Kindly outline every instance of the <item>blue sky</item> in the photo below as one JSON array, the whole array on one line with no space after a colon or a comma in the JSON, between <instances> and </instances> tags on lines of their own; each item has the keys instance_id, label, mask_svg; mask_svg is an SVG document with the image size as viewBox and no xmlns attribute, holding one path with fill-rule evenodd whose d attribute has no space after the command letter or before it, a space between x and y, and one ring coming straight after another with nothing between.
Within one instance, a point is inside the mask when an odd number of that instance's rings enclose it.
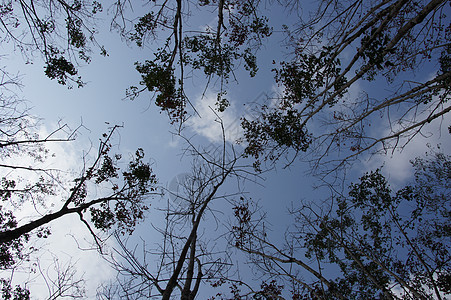
<instances>
[{"instance_id":1,"label":"blue sky","mask_svg":"<svg viewBox=\"0 0 451 300\"><path fill-rule=\"evenodd\" d=\"M60 119L75 129L81 122L85 127L77 140L68 146L55 149L57 155L52 164L59 165L64 161L68 168L79 169L83 153L92 146L96 148L100 135L107 130L109 124L124 124L117 137L117 150L125 154L132 153L139 147L144 149L162 185L169 183L175 176L189 171L190 159L181 157L183 143L169 131L175 130L168 123L167 116L152 103L147 93L133 101L123 99L127 87L137 84L141 76L134 70L134 62L146 59L152 52L151 47L140 49L135 46L127 46L116 33L109 32L106 23L101 26L98 40L110 54L105 58L94 54L91 63L80 68L80 73L88 84L84 87L69 90L44 76L42 63L37 56L33 64L25 64L18 52L10 52L8 59L2 58L1 62L12 70L17 68L24 76L22 94L32 108L32 113L42 118L47 131L51 130ZM327 190L311 188L317 182L306 173L307 164L296 162L288 168L283 168L283 164L277 164L275 170L264 174L265 180L259 185L248 183L246 187L247 195L257 200L264 209L273 228L274 238L279 239L287 223L286 213L291 204L302 200L321 199L328 196ZM272 59L284 59L281 35L276 33L270 39L270 43L263 48L258 58L260 69L256 77L250 79L242 72L237 72L238 83L230 82L227 97L233 105L221 115L226 127L230 128L231 142L241 133L237 126L241 116L249 113L249 102L267 101L261 95L274 93L278 88L273 81ZM78 224L76 218L66 217L53 224L54 235L50 238L46 247L64 260L71 258L87 281L88 294L93 295L96 285L102 281L115 278L115 273L108 269L107 263L99 258L95 251L80 251L69 233L75 235L86 248L92 242L84 227L73 227L67 232L67 224ZM430 138L418 137L401 153L362 159L361 163L355 163L349 171L351 178L356 178L365 171L385 165L383 170L394 184L402 185L410 176L409 160L428 151L427 142L433 146L440 142L444 151L450 154L451 142L447 133L447 127L451 120L447 115L443 122L436 121L428 127L435 137ZM208 107L214 105L217 86L208 91L204 100L200 97L205 86L205 80L199 75L188 89L191 101L195 104L202 117L194 116L187 122L186 136L193 136L197 144L204 145L217 143L220 129L214 121L215 116ZM147 225L137 230L136 235L148 240L159 239L156 235L149 235ZM157 210L149 213L149 218L158 223ZM377 90L377 86L361 84L359 88ZM281 21L278 14L273 12L272 21ZM374 130L384 130L381 124L374 124ZM50 255L41 257L51 264L52 260ZM35 286L36 292L42 288L42 281ZM236 189L232 182L226 189ZM165 201L155 201L155 208ZM212 22L217 17L211 14ZM3 47L2 51L8 51L8 47Z\"/></svg>"}]
</instances>

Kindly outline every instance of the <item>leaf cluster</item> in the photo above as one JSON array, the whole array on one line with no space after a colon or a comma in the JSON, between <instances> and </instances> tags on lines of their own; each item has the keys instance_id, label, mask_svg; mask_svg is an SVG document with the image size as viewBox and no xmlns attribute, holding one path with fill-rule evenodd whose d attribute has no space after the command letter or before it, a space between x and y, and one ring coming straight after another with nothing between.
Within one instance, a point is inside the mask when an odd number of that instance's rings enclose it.
<instances>
[{"instance_id":1,"label":"leaf cluster","mask_svg":"<svg viewBox=\"0 0 451 300\"><path fill-rule=\"evenodd\" d=\"M186 106L189 101L184 88L185 74L200 70L207 79L207 87L212 79L218 79L220 86L218 109L222 111L228 106L228 100L222 97L225 92L224 88L242 61L245 70L249 72L251 77L255 77L258 67L255 53L262 43L262 40L270 36L273 30L268 26L269 19L259 15L254 1L200 1L196 5L200 16L210 8L214 8L218 13L218 18L216 30L207 25L204 30L196 31L183 31L187 18L192 12L189 5L183 1L165 2L163 4L151 3L149 10L133 24L133 29L124 36L142 48L147 42L155 40L169 28L169 35L165 40L164 46L156 51L152 60L148 60L144 63L136 63L136 68L144 80L139 83L149 91L156 93L156 103L162 110L167 112L172 123L186 119ZM127 93L128 97L134 98L144 91L132 86ZM122 11L123 3L117 2L118 11Z\"/></svg>"},{"instance_id":2,"label":"leaf cluster","mask_svg":"<svg viewBox=\"0 0 451 300\"><path fill-rule=\"evenodd\" d=\"M10 281L5 279L0 279L1 289L0 288L2 299L5 300L29 300L30 298L30 291L26 288L19 286L21 285L17 285L14 287L12 286Z\"/></svg>"},{"instance_id":3,"label":"leaf cluster","mask_svg":"<svg viewBox=\"0 0 451 300\"><path fill-rule=\"evenodd\" d=\"M69 1L59 1L49 0L33 1L21 0L19 1L7 1L0 5L0 12L2 19L0 26L5 34L1 41L11 43L15 48L19 49L27 60L31 60L35 52L40 52L45 62L45 74L51 79L56 79L59 84L66 85L72 81L80 87L84 84L80 77L74 77L78 72L76 67L79 59L86 63L90 61L91 46L101 48L101 55L106 55L104 48L97 43L95 39L96 30L92 27L96 17L102 10L102 4L96 0L90 1L79 0Z\"/></svg>"},{"instance_id":4,"label":"leaf cluster","mask_svg":"<svg viewBox=\"0 0 451 300\"><path fill-rule=\"evenodd\" d=\"M121 233L132 233L137 223L144 218L144 212L148 209L148 205L144 203L148 194L156 191L157 179L149 164L144 162L144 152L141 148L136 151L135 156L128 164L127 169L122 172L121 176L117 173L120 169L117 165L122 156L116 154L113 159L105 151L100 167L94 171L93 168L87 172L96 185L110 182L112 194L103 201L101 201L99 206L91 206L89 209L91 216L91 220L97 229L108 230L115 226ZM74 187L78 192L74 198L78 206L87 203L87 194L86 184ZM116 182L120 176L124 184L121 186Z\"/></svg>"},{"instance_id":5,"label":"leaf cluster","mask_svg":"<svg viewBox=\"0 0 451 300\"><path fill-rule=\"evenodd\" d=\"M445 178L449 172L449 158L439 153L434 160L426 161L420 159L414 163L416 180L415 184L407 186L394 193L389 187L388 183L379 170L368 173L361 178L359 183L351 184L348 198L337 198L337 207L334 216L329 215L318 219L318 229L304 235L306 256L337 265L343 274L335 282L340 293L354 299L380 297L391 293L391 286L395 281L406 293L420 297L429 297L439 291L447 294L451 292L443 283L449 276L451 254L448 249L451 238L449 229L450 215L449 199L450 193L449 184Z\"/></svg>"},{"instance_id":6,"label":"leaf cluster","mask_svg":"<svg viewBox=\"0 0 451 300\"><path fill-rule=\"evenodd\" d=\"M289 211L295 219L285 233L283 246L279 246L271 240L271 233L265 226L265 220L249 202L241 200L234 209L235 223L231 232L231 244L249 255L252 264L263 277L278 281L278 287L289 286L292 299L436 299L451 294L449 286L451 254L450 250L451 238L450 225L451 209L449 201L451 189L449 178L451 164L450 157L441 153L432 153L430 157L412 160L414 180L410 184L396 190L392 189L380 169L366 173L356 182L351 184L346 195L335 191L331 198L318 204L317 199Z\"/></svg>"},{"instance_id":7,"label":"leaf cluster","mask_svg":"<svg viewBox=\"0 0 451 300\"><path fill-rule=\"evenodd\" d=\"M287 36L286 47L291 50L291 56L274 69L276 81L283 90L275 99L267 99L276 104L269 109L265 104L259 108L258 115L253 119L242 122L248 154L257 159L264 157L271 160L279 160L281 152L290 164L299 152L299 135L293 134L291 143L274 133L279 125L289 123L287 119L296 116L298 129L305 132L311 127L322 128L313 137L305 156L312 161L316 171L327 175L341 168L366 151L383 153L404 146L429 123L449 113L450 108L445 105L449 99L449 84L451 74L449 70L449 15L445 12L448 1L384 1L380 2L360 1L342 3L335 1L318 1L318 6L307 19L301 19L296 25L283 27ZM374 121L386 124L389 134L377 135L369 128ZM364 81L387 87L386 89L366 90L356 93L354 87L366 86ZM425 67L435 73L432 79L416 71ZM327 153L340 152L341 159L328 158ZM285 5L299 8L289 1Z\"/></svg>"},{"instance_id":8,"label":"leaf cluster","mask_svg":"<svg viewBox=\"0 0 451 300\"><path fill-rule=\"evenodd\" d=\"M260 120L249 120L244 117L241 121L241 125L244 130L244 137L247 143L244 154L254 158L256 169L258 169L262 161L278 159L285 152L282 147L292 148L297 152L301 151L306 152L312 140L312 137L302 124L299 112L293 109L284 111L271 110L264 114L263 113ZM266 151L269 149L273 149L273 151Z\"/></svg>"}]
</instances>

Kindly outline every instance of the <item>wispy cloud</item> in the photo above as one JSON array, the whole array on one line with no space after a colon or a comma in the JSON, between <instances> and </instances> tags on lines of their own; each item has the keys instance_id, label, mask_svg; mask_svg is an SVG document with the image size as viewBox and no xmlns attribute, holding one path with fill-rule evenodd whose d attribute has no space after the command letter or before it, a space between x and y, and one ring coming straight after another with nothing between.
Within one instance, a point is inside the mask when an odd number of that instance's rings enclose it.
<instances>
[{"instance_id":1,"label":"wispy cloud","mask_svg":"<svg viewBox=\"0 0 451 300\"><path fill-rule=\"evenodd\" d=\"M387 155L376 155L366 162L368 169L374 169L383 166L383 171L394 185L403 185L412 177L412 167L410 161L417 157L423 156L432 150L437 151L441 151L446 154L450 154L451 142L450 135L448 131L448 127L451 122L451 114L445 114L442 118L438 118L427 124L422 128L420 132L401 149ZM386 128L381 131L381 135L389 135L391 130ZM408 140L400 140L398 145L402 145ZM428 116L424 112L419 118Z\"/></svg>"},{"instance_id":2,"label":"wispy cloud","mask_svg":"<svg viewBox=\"0 0 451 300\"><path fill-rule=\"evenodd\" d=\"M224 112L217 112L216 107L217 95L211 92L207 92L203 98L199 97L195 103L198 114L193 116L187 121L187 125L196 133L205 137L212 142L219 142L223 139L220 121L222 121L224 128L226 140L230 142L234 142L242 136L242 130L240 124L240 119L242 116L243 111L238 109L233 101L229 100L231 104Z\"/></svg>"},{"instance_id":3,"label":"wispy cloud","mask_svg":"<svg viewBox=\"0 0 451 300\"><path fill-rule=\"evenodd\" d=\"M30 257L29 261L22 262L20 267L15 270L13 278L7 271L1 272L0 277L12 277L13 285L26 283L34 299L47 299L56 287L55 283L61 280L62 274L68 279L76 280L85 279L84 284L87 299L94 299L97 287L103 282L115 277L116 273L102 257L94 250L86 251L93 248L94 240L86 226L80 221L78 215L67 215L48 224L52 232L47 238L33 239L28 246L37 249ZM41 169L58 170L45 173L24 171L13 174L8 170L0 170L0 177L8 175L18 177L24 185L38 180L41 175L58 180L56 195L46 195L43 199L36 201L35 197L24 202L16 203L12 207L20 225L36 219L46 213L60 209L70 192L70 187L76 177L80 176L84 163L83 159L90 148L96 154L91 142L82 138L72 142L51 142L44 145L48 150L48 158L41 162L36 162L32 156L25 154L18 157L2 158L3 163L14 165L33 166ZM51 128L58 128L57 123L52 126L43 126L38 130L40 138L45 138L52 132ZM95 193L101 193L100 189Z\"/></svg>"}]
</instances>

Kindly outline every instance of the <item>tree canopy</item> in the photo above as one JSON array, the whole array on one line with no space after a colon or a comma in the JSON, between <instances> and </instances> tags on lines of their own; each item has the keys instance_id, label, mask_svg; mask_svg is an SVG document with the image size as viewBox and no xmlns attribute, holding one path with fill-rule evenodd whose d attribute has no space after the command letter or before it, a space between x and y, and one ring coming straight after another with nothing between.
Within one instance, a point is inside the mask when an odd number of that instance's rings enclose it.
<instances>
[{"instance_id":1,"label":"tree canopy","mask_svg":"<svg viewBox=\"0 0 451 300\"><path fill-rule=\"evenodd\" d=\"M312 171L324 174L332 172L367 153L388 153L402 148L413 138L427 129L429 123L442 118L449 112L450 52L450 20L446 10L449 6L448 1L344 1L324 0L304 9L302 4L292 1L281 1L268 4L263 2L251 0L247 1L203 1L192 3L181 1L151 2L145 14L134 22L127 23L123 15L129 2L118 2L114 22L126 38L141 47L156 45L153 58L136 64L136 69L142 75L141 87L131 86L127 95L133 98L147 90L154 94L155 104L168 113L171 121L182 123L197 111L186 92L186 79L203 75L206 79L205 90L214 82L218 88L216 107L218 111L225 111L230 103L226 96L227 90L235 79L235 72L244 67L254 77L259 69L258 51L269 42L283 42L288 53L282 61L275 55L273 72L274 80L280 91L257 110L257 114L242 115L243 141L246 154L256 160L256 165L286 158L288 164L297 157L303 157L312 162ZM274 28L270 19L272 7L283 9L288 22L282 25L283 35L278 29L277 41L272 36ZM211 11L216 13L215 25L198 23L202 30L192 30L192 21ZM375 122L386 125L378 131L370 125ZM376 90L362 87L380 85L386 88Z\"/></svg>"},{"instance_id":2,"label":"tree canopy","mask_svg":"<svg viewBox=\"0 0 451 300\"><path fill-rule=\"evenodd\" d=\"M275 79L282 90L274 107L263 106L257 119L243 118L242 124L248 144L245 152L259 160L277 160L291 150L296 155L307 151L312 154L313 167L320 172L328 172L346 164L351 159L365 152L389 152L403 147L416 135L421 133L428 123L441 118L451 110L448 104L450 83L450 21L446 9L450 6L448 1L319 1L314 14L307 19L302 18L294 28L285 28L293 55L290 60L281 62L274 69ZM384 86L384 91L354 90L360 85L371 86L364 83ZM375 131L371 124L384 124L383 130ZM340 158L329 158L328 154L343 152ZM321 125L321 130L312 130L310 124ZM428 75L418 70L427 70Z\"/></svg>"},{"instance_id":3,"label":"tree canopy","mask_svg":"<svg viewBox=\"0 0 451 300\"><path fill-rule=\"evenodd\" d=\"M1 44L13 54L21 54L26 63L43 60L45 76L62 85L83 87L85 83L78 72L96 53L107 57L106 49L98 42L97 24L106 22L130 46L149 52L129 67L137 70L140 79L124 92L130 100L147 97L166 115L176 138L184 142L183 156L192 160L190 171L177 193L161 186L141 146L125 160L114 142L122 126L112 125L100 138L98 144L80 158L78 174L45 164L53 154L48 147L55 143L75 143L82 125L73 130L62 121L48 134L41 134L39 118L34 116L20 95L20 78L9 73L10 66L1 67L0 104L0 270L12 274L0 280L3 299L31 299L26 283L17 285L12 281L16 266L30 257L30 241L49 237L52 222L76 214L90 236L93 244L119 274L114 284L104 285L97 296L101 299L179 298L192 299L203 296L201 289L213 288L210 299L441 299L450 293L450 158L448 152L432 150L426 157L411 158L413 179L396 187L382 169L350 171L351 164L378 154L388 156L399 151L424 134L439 142L441 132L429 132L440 122L448 128L451 73L450 0L323 0L312 3L287 0L114 1L17 0L0 3ZM286 221L285 243L272 238L264 211L246 190L248 184L262 184L263 174L272 174L278 166L303 168L331 192L295 202ZM201 116L204 103L192 97L196 92L204 102L209 91L215 95L214 120L208 129L220 128L219 144L199 145L188 120ZM274 92L261 103L252 103L254 99L232 99L229 95L243 77L260 78L259 69L270 64L272 86L259 86L255 94L270 90ZM236 112L243 133L234 142L227 136L224 115L237 103L253 107ZM143 250L140 254L129 240L140 222L161 235L161 240L153 241L151 248L143 235ZM63 279L50 298L64 297L72 287L79 297L78 282L72 281L69 268L59 273ZM155 196L166 203L153 210L163 215L164 223L143 222ZM243 279L239 271L243 260L251 265L259 284ZM137 133L144 144L160 128L150 127ZM33 207L35 213L24 218L16 217L24 206ZM278 201L289 201L281 189ZM105 243L113 244L112 252L105 252ZM266 48L274 48L270 55L260 55ZM102 232L116 241L100 238Z\"/></svg>"},{"instance_id":4,"label":"tree canopy","mask_svg":"<svg viewBox=\"0 0 451 300\"><path fill-rule=\"evenodd\" d=\"M78 130L70 131L67 125L61 125L46 136L41 136L38 131L39 121L28 115L24 102L14 97L4 97L2 100L0 130L1 170L0 209L0 270L14 270L21 261L26 261L33 250L26 246L29 240L47 238L51 233L50 224L55 220L70 214L78 214L80 220L87 228L102 252L102 244L93 228L102 231L114 229L123 234L131 234L137 222L144 218L144 213L150 205L147 198L152 194L157 194L157 179L149 164L143 161L144 153L142 149L138 149L133 158L122 171L119 165L121 154L110 155L114 133L118 130L118 126L112 127L110 131L104 134L100 141L97 155L90 162L86 155L80 175L67 180L62 174L71 170L65 170L43 167L46 160L54 154L47 147L52 143L66 143L73 142ZM30 293L25 287L11 285L11 279L1 279L3 298L8 299L13 296L17 299L28 299ZM27 219L22 216L18 219L15 215L25 207L34 207ZM108 189L104 194L98 195L92 185L102 186ZM90 219L86 219L86 215L90 215Z\"/></svg>"},{"instance_id":5,"label":"tree canopy","mask_svg":"<svg viewBox=\"0 0 451 300\"><path fill-rule=\"evenodd\" d=\"M151 57L144 62L136 62L136 69L143 77L139 87L133 86L128 89L127 95L133 99L146 90L155 94L155 104L168 113L169 118L173 122L183 123L187 117L187 107L189 103L192 109L196 110L186 93L185 81L191 73L200 71L207 79L205 90L211 81L219 81L219 89L216 106L219 111L224 111L229 105L229 101L224 97L227 93L226 87L235 70L242 64L252 78L256 74L258 67L256 60L256 52L262 45L264 40L271 35L272 30L268 23L268 18L259 14L259 1L200 1L192 3L180 0L175 2L167 1L149 3L148 11L135 22L129 23L124 21L123 14L130 2L126 1L117 1L114 25L121 31L125 38L135 43L140 47L155 45L156 49ZM195 16L201 18L214 10L217 14L214 27L208 24L200 24L202 30L193 30L189 27L185 29L185 24L192 21L189 16L195 12ZM155 43L161 39L163 43Z\"/></svg>"},{"instance_id":6,"label":"tree canopy","mask_svg":"<svg viewBox=\"0 0 451 300\"><path fill-rule=\"evenodd\" d=\"M1 39L2 43L9 43L13 48L20 50L27 60L32 61L37 51L45 63L45 75L51 79L55 79L61 84L65 85L69 81L81 87L84 83L78 73L77 66L80 62L89 63L93 46L99 49L100 54L107 55L106 50L96 42L95 35L97 31L95 27L95 16L104 9L99 1L52 1L24 1L3 1L0 7L0 26L3 34Z\"/></svg>"},{"instance_id":7,"label":"tree canopy","mask_svg":"<svg viewBox=\"0 0 451 300\"><path fill-rule=\"evenodd\" d=\"M379 170L371 171L362 176L358 182L350 185L347 195L334 194L327 201L309 200L291 211L294 220L287 232L285 245L278 245L269 240L262 222L247 206L240 206L240 214L236 214L236 223L233 234L236 246L249 254L264 275L288 286L294 299L442 299L443 294L450 294L450 256L449 245L451 236L449 231L450 215L450 192L449 173L451 164L449 156L438 153L427 159L418 158L412 161L415 176L413 183L394 191Z\"/></svg>"}]
</instances>

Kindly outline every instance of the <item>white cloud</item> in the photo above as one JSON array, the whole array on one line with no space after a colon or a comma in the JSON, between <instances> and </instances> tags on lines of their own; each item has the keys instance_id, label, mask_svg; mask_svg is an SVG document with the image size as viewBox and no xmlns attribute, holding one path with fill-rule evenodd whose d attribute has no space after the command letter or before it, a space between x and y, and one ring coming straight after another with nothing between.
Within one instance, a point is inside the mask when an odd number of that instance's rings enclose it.
<instances>
[{"instance_id":1,"label":"white cloud","mask_svg":"<svg viewBox=\"0 0 451 300\"><path fill-rule=\"evenodd\" d=\"M13 285L26 283L31 292L32 299L48 299L52 281L57 281L58 277L57 270L64 271L73 264L71 272L74 272L74 280L84 279L87 299L94 299L97 287L103 282L115 277L116 274L106 261L94 250L87 251L83 249L92 249L94 241L86 226L80 222L78 215L66 215L50 223L51 235L45 239L33 239L28 246L32 246L38 249L30 258L29 262L22 262L21 267L16 269L13 274L9 271L4 271L0 273L1 278L13 277ZM80 175L84 165L83 157L90 149L95 156L96 151L89 142L82 136L74 142L56 142L46 143L45 147L49 150L49 157L42 162L36 162L29 155L13 156L9 158L2 158L2 163L6 164L28 166L34 166L38 168L62 170L62 172L53 172L53 175L58 175L62 185L57 190L55 196L46 196L42 204L27 201L8 208L13 209L20 225L38 218L44 214L59 209L68 195L73 179ZM8 175L17 178L21 178L21 184L35 181L43 174L39 172L13 172L5 168L0 168L0 177ZM58 128L55 124L51 126L43 126L38 130L41 138L47 137L52 128ZM94 191L101 194L101 189ZM30 267L36 271L30 272Z\"/></svg>"},{"instance_id":2,"label":"white cloud","mask_svg":"<svg viewBox=\"0 0 451 300\"><path fill-rule=\"evenodd\" d=\"M384 166L382 170L389 180L396 185L403 185L412 175L412 167L410 161L417 157L423 156L432 149L436 151L439 150L446 154L450 154L451 142L450 135L448 131L448 127L451 123L451 114L446 114L441 118L436 119L430 123L428 123L421 129L421 133L417 134L402 150L398 150L394 152L387 153L387 155L380 155L372 156L366 163L367 169L374 169L383 165ZM386 128L380 133L386 135L390 134L390 129ZM403 145L407 140L400 140L399 145ZM422 120L421 115L417 119ZM423 117L426 115L422 113Z\"/></svg>"},{"instance_id":3,"label":"white cloud","mask_svg":"<svg viewBox=\"0 0 451 300\"><path fill-rule=\"evenodd\" d=\"M199 97L195 104L196 109L199 115L194 115L187 121L187 125L196 133L205 137L212 142L219 142L223 139L220 121L221 119L223 124L226 138L227 141L231 142L235 142L238 138L242 136L242 130L240 124L240 117L242 116L233 101L229 100L231 105L223 112L219 112L215 109L216 107L217 95L211 92L207 92L203 98Z\"/></svg>"},{"instance_id":4,"label":"white cloud","mask_svg":"<svg viewBox=\"0 0 451 300\"><path fill-rule=\"evenodd\" d=\"M36 271L30 272L28 268L24 268L22 272L15 272L13 283L22 285L26 282L33 299L48 299L51 293L50 290L56 290L58 279L65 275L68 280L71 275L73 281L83 280L81 286L85 292L85 299L94 299L99 285L113 278L115 278L116 274L107 261L102 258L96 250L93 250L93 239L89 234L88 230L79 220L77 215L69 215L61 218L51 223L52 234L46 239L38 240L35 246L39 248L38 252L32 256L30 263L32 268Z\"/></svg>"}]
</instances>

